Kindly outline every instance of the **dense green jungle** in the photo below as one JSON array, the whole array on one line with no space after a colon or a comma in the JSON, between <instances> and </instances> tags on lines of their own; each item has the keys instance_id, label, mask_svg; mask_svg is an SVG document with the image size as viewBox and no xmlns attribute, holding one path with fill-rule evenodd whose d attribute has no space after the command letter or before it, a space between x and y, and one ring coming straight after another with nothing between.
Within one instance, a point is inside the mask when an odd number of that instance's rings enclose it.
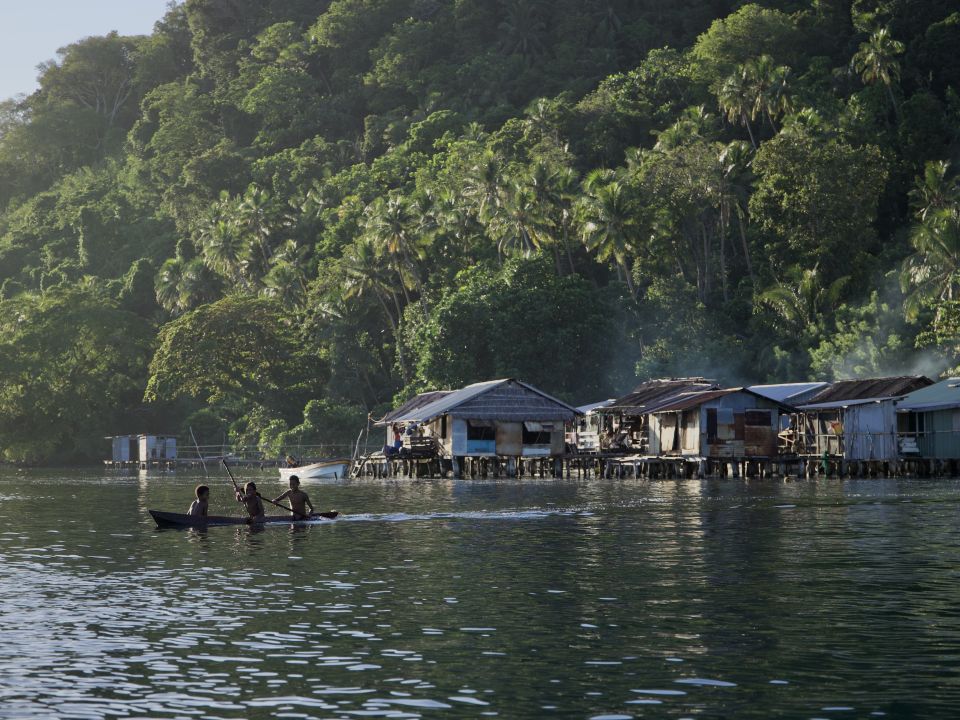
<instances>
[{"instance_id":1,"label":"dense green jungle","mask_svg":"<svg viewBox=\"0 0 960 720\"><path fill-rule=\"evenodd\" d=\"M105 434L194 431L201 443L228 442L278 454L288 443L347 443L368 420L414 392L514 376L577 405L627 392L640 378L703 375L731 384L920 372L935 376L957 365L960 348L960 13L954 0L271 0L190 0L172 4L149 36L80 38L39 68L39 90L0 103L0 453L10 463L92 462L108 455Z\"/></svg>"}]
</instances>

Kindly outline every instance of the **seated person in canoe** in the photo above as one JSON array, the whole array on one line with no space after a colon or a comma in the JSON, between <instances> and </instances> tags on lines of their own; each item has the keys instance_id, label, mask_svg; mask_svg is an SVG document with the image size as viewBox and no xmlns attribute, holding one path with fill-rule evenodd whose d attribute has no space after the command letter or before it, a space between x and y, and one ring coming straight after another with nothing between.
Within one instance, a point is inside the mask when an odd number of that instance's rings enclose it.
<instances>
[{"instance_id":1,"label":"seated person in canoe","mask_svg":"<svg viewBox=\"0 0 960 720\"><path fill-rule=\"evenodd\" d=\"M261 523L265 521L265 513L263 503L257 491L255 483L251 481L246 483L242 492L238 491L236 495L237 501L244 505L249 515L248 522L252 524L255 523Z\"/></svg>"},{"instance_id":2,"label":"seated person in canoe","mask_svg":"<svg viewBox=\"0 0 960 720\"><path fill-rule=\"evenodd\" d=\"M315 510L307 494L299 489L300 485L299 478L295 475L291 475L289 479L289 489L275 499L273 502L278 503L287 498L296 517L301 518L306 518L310 516L307 510L308 506L310 514Z\"/></svg>"},{"instance_id":3,"label":"seated person in canoe","mask_svg":"<svg viewBox=\"0 0 960 720\"><path fill-rule=\"evenodd\" d=\"M204 517L208 517L208 505L210 490L206 485L198 485L195 490L196 498L190 506L187 514L191 516Z\"/></svg>"}]
</instances>

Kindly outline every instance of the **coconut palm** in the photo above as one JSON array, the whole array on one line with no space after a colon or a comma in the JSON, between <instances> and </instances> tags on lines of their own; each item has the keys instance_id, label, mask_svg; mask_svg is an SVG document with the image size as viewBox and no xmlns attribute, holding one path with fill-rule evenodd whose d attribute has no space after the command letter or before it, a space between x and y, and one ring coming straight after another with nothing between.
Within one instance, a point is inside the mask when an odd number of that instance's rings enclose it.
<instances>
[{"instance_id":1,"label":"coconut palm","mask_svg":"<svg viewBox=\"0 0 960 720\"><path fill-rule=\"evenodd\" d=\"M753 116L753 109L755 105L751 80L747 66L741 66L725 79L717 92L717 97L720 109L730 124L743 124L746 128L752 145L755 150L757 146L751 123Z\"/></svg>"},{"instance_id":2,"label":"coconut palm","mask_svg":"<svg viewBox=\"0 0 960 720\"><path fill-rule=\"evenodd\" d=\"M409 382L410 374L404 358L400 332L402 312L396 288L400 282L395 273L382 262L377 242L373 237L361 236L346 248L338 264L343 281L340 289L344 301L370 296L376 300L395 337L401 371L405 382Z\"/></svg>"},{"instance_id":3,"label":"coconut palm","mask_svg":"<svg viewBox=\"0 0 960 720\"><path fill-rule=\"evenodd\" d=\"M626 283L631 296L635 296L635 288L629 263L629 259L636 249L637 217L628 186L618 180L603 183L590 174L585 182L585 193L579 204L580 231L583 244L602 261L614 260L620 278Z\"/></svg>"},{"instance_id":4,"label":"coconut palm","mask_svg":"<svg viewBox=\"0 0 960 720\"><path fill-rule=\"evenodd\" d=\"M569 241L573 220L573 202L578 191L577 184L577 173L567 165L557 166L539 159L532 166L528 175L529 186L534 195L534 201L538 208L537 213L542 222L541 229L542 240L549 239L553 250L558 275L562 274L560 256L561 250L566 255L571 273L575 272Z\"/></svg>"},{"instance_id":5,"label":"coconut palm","mask_svg":"<svg viewBox=\"0 0 960 720\"><path fill-rule=\"evenodd\" d=\"M731 223L732 218L736 218L742 249L751 283L756 284L751 256L746 236L747 206L751 191L749 168L753 156L747 143L740 141L734 141L722 147L717 157L719 173L717 191L720 215L720 235L724 238Z\"/></svg>"},{"instance_id":6,"label":"coconut palm","mask_svg":"<svg viewBox=\"0 0 960 720\"><path fill-rule=\"evenodd\" d=\"M804 269L794 266L787 273L785 279L768 288L756 296L755 302L758 308L764 307L772 311L777 323L783 331L799 335L810 332L817 327L818 323L825 313L835 309L850 278L842 277L836 280L826 287L822 287L818 268Z\"/></svg>"},{"instance_id":7,"label":"coconut palm","mask_svg":"<svg viewBox=\"0 0 960 720\"><path fill-rule=\"evenodd\" d=\"M209 222L201 231L199 237L201 254L208 267L215 272L233 281L242 281L241 271L245 254L247 249L245 241L235 224L221 218L217 218Z\"/></svg>"},{"instance_id":8,"label":"coconut palm","mask_svg":"<svg viewBox=\"0 0 960 720\"><path fill-rule=\"evenodd\" d=\"M422 283L417 265L417 261L423 258L423 250L413 231L413 227L416 219L409 202L402 195L393 194L386 198L379 198L369 205L364 212L363 229L365 237L372 239L379 253L388 256L397 275L407 304L411 302L409 289L417 289L422 304L426 303ZM423 310L426 315L426 308L423 304Z\"/></svg>"},{"instance_id":9,"label":"coconut palm","mask_svg":"<svg viewBox=\"0 0 960 720\"><path fill-rule=\"evenodd\" d=\"M473 166L465 180L463 191L466 199L471 203L478 218L482 222L497 212L504 198L507 184L504 167L501 158L492 152L486 151L477 164Z\"/></svg>"},{"instance_id":10,"label":"coconut palm","mask_svg":"<svg viewBox=\"0 0 960 720\"><path fill-rule=\"evenodd\" d=\"M923 222L940 210L954 206L960 203L960 178L949 175L950 165L949 161L928 161L925 166L923 177L917 179L915 188L910 191L910 197L918 219Z\"/></svg>"},{"instance_id":11,"label":"coconut palm","mask_svg":"<svg viewBox=\"0 0 960 720\"><path fill-rule=\"evenodd\" d=\"M895 113L899 117L899 109L892 88L893 82L899 80L900 72L900 65L896 58L905 52L905 45L892 37L888 28L881 28L874 31L866 42L861 43L857 52L852 59L853 66L866 84L882 83L886 89Z\"/></svg>"},{"instance_id":12,"label":"coconut palm","mask_svg":"<svg viewBox=\"0 0 960 720\"><path fill-rule=\"evenodd\" d=\"M488 232L497 242L497 249L500 257L506 256L513 248L518 250L527 258L542 246L544 238L543 230L545 226L535 194L531 189L518 182L514 182L498 212L493 215L487 225Z\"/></svg>"},{"instance_id":13,"label":"coconut palm","mask_svg":"<svg viewBox=\"0 0 960 720\"><path fill-rule=\"evenodd\" d=\"M901 287L907 294L905 308L908 317L915 318L925 303L932 300L948 301L960 298L960 206L954 204L926 214L926 219L913 229L910 240L914 253L905 260L901 274ZM934 326L938 327L942 319L939 307L934 318Z\"/></svg>"},{"instance_id":14,"label":"coconut palm","mask_svg":"<svg viewBox=\"0 0 960 720\"><path fill-rule=\"evenodd\" d=\"M502 35L501 48L506 54L517 54L529 61L543 52L542 38L546 30L546 25L541 17L537 3L533 0L508 0L504 3L506 7L506 18L499 24L499 29Z\"/></svg>"}]
</instances>

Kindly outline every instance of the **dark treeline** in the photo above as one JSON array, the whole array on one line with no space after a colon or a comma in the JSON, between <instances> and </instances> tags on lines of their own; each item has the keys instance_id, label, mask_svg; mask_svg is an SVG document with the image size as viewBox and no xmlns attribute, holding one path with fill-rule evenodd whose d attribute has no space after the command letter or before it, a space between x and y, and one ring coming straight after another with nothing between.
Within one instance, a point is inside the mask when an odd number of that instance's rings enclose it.
<instances>
[{"instance_id":1,"label":"dark treeline","mask_svg":"<svg viewBox=\"0 0 960 720\"><path fill-rule=\"evenodd\" d=\"M574 403L622 394L640 377L703 374L729 382L819 379L954 366L960 341L960 164L960 14L952 0L468 0L189 0L172 6L150 36L82 38L40 69L40 90L0 104L0 446L7 460L31 462L101 458L106 433L195 430L202 444L227 440L276 452L286 443L347 442L374 412L413 392L505 376L519 377Z\"/></svg>"}]
</instances>

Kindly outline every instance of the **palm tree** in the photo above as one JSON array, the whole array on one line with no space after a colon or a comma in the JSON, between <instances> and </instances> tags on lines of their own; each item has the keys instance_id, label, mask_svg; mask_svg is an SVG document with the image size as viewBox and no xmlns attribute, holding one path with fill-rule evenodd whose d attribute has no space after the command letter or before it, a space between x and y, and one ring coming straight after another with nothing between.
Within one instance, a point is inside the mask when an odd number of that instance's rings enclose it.
<instances>
[{"instance_id":1,"label":"palm tree","mask_svg":"<svg viewBox=\"0 0 960 720\"><path fill-rule=\"evenodd\" d=\"M766 118L775 134L777 130L774 120L783 114L791 111L793 107L792 97L790 93L790 85L791 69L786 65L775 66L771 57L764 54L756 61L755 70L757 81L757 96L756 105Z\"/></svg>"},{"instance_id":2,"label":"palm tree","mask_svg":"<svg viewBox=\"0 0 960 720\"><path fill-rule=\"evenodd\" d=\"M752 93L751 81L746 66L742 66L724 80L717 93L720 110L731 124L741 124L746 127L752 147L756 150L757 146L750 121L753 116L754 100Z\"/></svg>"},{"instance_id":3,"label":"palm tree","mask_svg":"<svg viewBox=\"0 0 960 720\"><path fill-rule=\"evenodd\" d=\"M695 139L699 139L711 135L715 124L715 117L706 111L705 105L689 107L685 109L678 120L665 130L660 132L653 150L661 152L674 149Z\"/></svg>"},{"instance_id":4,"label":"palm tree","mask_svg":"<svg viewBox=\"0 0 960 720\"><path fill-rule=\"evenodd\" d=\"M917 179L915 190L910 193L918 223L911 232L910 241L915 252L904 261L900 277L902 290L906 293L905 308L908 317L915 318L926 302L939 300L944 301L960 298L960 178L949 175L950 163L943 161L926 163L924 177ZM942 309L938 307L933 320L936 329L942 321Z\"/></svg>"},{"instance_id":5,"label":"palm tree","mask_svg":"<svg viewBox=\"0 0 960 720\"><path fill-rule=\"evenodd\" d=\"M361 236L346 248L339 264L343 280L341 291L344 300L369 296L374 297L381 308L394 336L402 375L405 382L410 381L410 374L404 358L400 330L402 311L396 291L397 278L391 274L381 261L376 240L366 236Z\"/></svg>"},{"instance_id":6,"label":"palm tree","mask_svg":"<svg viewBox=\"0 0 960 720\"><path fill-rule=\"evenodd\" d=\"M164 262L157 274L155 281L156 296L158 304L173 315L178 315L216 298L220 290L219 284L199 257L188 260L178 256Z\"/></svg>"},{"instance_id":7,"label":"palm tree","mask_svg":"<svg viewBox=\"0 0 960 720\"><path fill-rule=\"evenodd\" d=\"M209 268L233 281L238 281L242 280L241 270L246 250L246 245L237 227L233 223L221 218L217 218L208 223L200 232L199 240L201 247L201 255Z\"/></svg>"},{"instance_id":8,"label":"palm tree","mask_svg":"<svg viewBox=\"0 0 960 720\"><path fill-rule=\"evenodd\" d=\"M834 309L841 299L843 290L851 278L842 276L827 287L821 285L818 268L806 269L792 267L787 273L786 279L775 284L757 295L755 301L758 307L764 306L773 311L778 323L785 332L800 335L814 330L825 313Z\"/></svg>"},{"instance_id":9,"label":"palm tree","mask_svg":"<svg viewBox=\"0 0 960 720\"><path fill-rule=\"evenodd\" d=\"M901 274L901 288L908 293L905 308L908 317L915 318L925 302L931 300L949 301L960 298L960 205L955 204L929 213L924 221L913 228L910 239L914 253L905 260ZM938 327L943 319L939 306L934 319L934 327Z\"/></svg>"},{"instance_id":10,"label":"palm tree","mask_svg":"<svg viewBox=\"0 0 960 720\"><path fill-rule=\"evenodd\" d=\"M561 249L566 254L570 273L576 272L569 244L569 237L573 220L573 201L577 192L577 173L568 165L557 166L539 159L533 165L528 174L529 185L534 195L534 201L537 206L537 215L541 221L541 235L543 239L549 238L554 251L555 263L558 275L562 275L560 256Z\"/></svg>"},{"instance_id":11,"label":"palm tree","mask_svg":"<svg viewBox=\"0 0 960 720\"><path fill-rule=\"evenodd\" d=\"M469 173L464 185L464 195L473 205L478 219L484 221L497 211L503 200L505 194L504 190L506 186L505 172L501 158L491 151L487 151Z\"/></svg>"},{"instance_id":12,"label":"palm tree","mask_svg":"<svg viewBox=\"0 0 960 720\"><path fill-rule=\"evenodd\" d=\"M915 188L910 191L910 197L918 218L922 223L938 211L957 205L960 201L960 178L949 175L950 165L949 161L930 161L925 164L923 177L917 179Z\"/></svg>"},{"instance_id":13,"label":"palm tree","mask_svg":"<svg viewBox=\"0 0 960 720\"><path fill-rule=\"evenodd\" d=\"M733 141L721 149L717 159L719 170L718 196L720 213L720 228L721 238L725 237L731 222L731 216L736 217L744 257L751 283L755 286L756 282L749 248L746 236L747 205L751 191L749 176L749 167L752 157L749 146L743 141Z\"/></svg>"},{"instance_id":14,"label":"palm tree","mask_svg":"<svg viewBox=\"0 0 960 720\"><path fill-rule=\"evenodd\" d=\"M896 58L904 53L905 45L892 37L888 28L880 28L872 33L867 41L860 44L859 49L852 59L853 68L860 74L863 81L871 85L880 82L885 86L891 103L899 122L899 108L892 90L893 82L899 80L900 72L900 66Z\"/></svg>"},{"instance_id":15,"label":"palm tree","mask_svg":"<svg viewBox=\"0 0 960 720\"><path fill-rule=\"evenodd\" d=\"M582 240L589 251L594 252L600 261L612 260L616 263L619 276L626 282L631 298L635 296L635 289L628 259L635 249L637 218L628 188L617 179L606 183L598 181L591 172L584 184L585 194L581 199L579 210Z\"/></svg>"},{"instance_id":16,"label":"palm tree","mask_svg":"<svg viewBox=\"0 0 960 720\"><path fill-rule=\"evenodd\" d=\"M393 194L387 198L379 198L369 205L364 212L364 235L373 240L381 255L385 253L390 257L394 268L401 281L401 285L407 304L411 302L408 289L417 289L425 316L426 311L424 292L416 261L422 259L423 251L412 230L416 218L411 210L410 204L402 195Z\"/></svg>"},{"instance_id":17,"label":"palm tree","mask_svg":"<svg viewBox=\"0 0 960 720\"><path fill-rule=\"evenodd\" d=\"M531 0L506 0L506 17L499 25L498 29L502 32L501 49L508 54L518 54L529 62L543 51L542 38L547 28L541 17L535 2Z\"/></svg>"},{"instance_id":18,"label":"palm tree","mask_svg":"<svg viewBox=\"0 0 960 720\"><path fill-rule=\"evenodd\" d=\"M539 213L539 208L534 191L515 181L498 212L493 215L488 223L488 229L492 237L497 240L498 254L502 257L508 254L511 248L518 248L525 257L529 257L533 252L541 247L543 237L542 230L544 223Z\"/></svg>"}]
</instances>

